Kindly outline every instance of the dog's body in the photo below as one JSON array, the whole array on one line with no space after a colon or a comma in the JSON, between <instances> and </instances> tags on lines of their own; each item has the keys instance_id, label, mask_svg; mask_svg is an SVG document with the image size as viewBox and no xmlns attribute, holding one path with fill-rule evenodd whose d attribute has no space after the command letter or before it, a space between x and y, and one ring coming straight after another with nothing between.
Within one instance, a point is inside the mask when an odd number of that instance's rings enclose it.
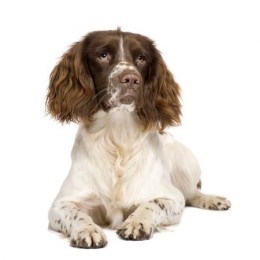
<instances>
[{"instance_id":1,"label":"dog's body","mask_svg":"<svg viewBox=\"0 0 260 260\"><path fill-rule=\"evenodd\" d=\"M196 159L188 149L163 130L167 126L179 123L180 108L178 87L153 44L148 38L135 34L125 33L119 31L95 32L89 35L81 42L74 45L52 72L47 102L49 111L60 121L77 121L81 122L72 153L72 163L71 170L49 212L50 228L69 236L72 246L87 248L103 247L108 242L100 226L111 226L123 239L139 240L148 239L159 226L177 224L185 205L203 208L224 210L230 208L230 202L222 197L207 195L200 193L200 169Z\"/></svg>"}]
</instances>

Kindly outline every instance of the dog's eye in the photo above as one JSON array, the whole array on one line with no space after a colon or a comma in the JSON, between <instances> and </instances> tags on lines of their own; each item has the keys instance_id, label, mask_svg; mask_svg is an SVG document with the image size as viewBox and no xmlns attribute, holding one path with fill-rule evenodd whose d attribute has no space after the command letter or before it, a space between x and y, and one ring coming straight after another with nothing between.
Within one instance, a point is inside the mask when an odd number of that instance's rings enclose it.
<instances>
[{"instance_id":1,"label":"dog's eye","mask_svg":"<svg viewBox=\"0 0 260 260\"><path fill-rule=\"evenodd\" d=\"M136 60L137 65L142 64L144 64L146 61L146 57L142 54L138 55L138 56Z\"/></svg>"},{"instance_id":2,"label":"dog's eye","mask_svg":"<svg viewBox=\"0 0 260 260\"><path fill-rule=\"evenodd\" d=\"M103 51L105 52L102 52L98 54L98 59L103 63L108 63L110 61L111 57L111 56L107 51Z\"/></svg>"},{"instance_id":3,"label":"dog's eye","mask_svg":"<svg viewBox=\"0 0 260 260\"><path fill-rule=\"evenodd\" d=\"M108 54L108 52L102 52L99 56L100 59L104 59L107 58Z\"/></svg>"}]
</instances>

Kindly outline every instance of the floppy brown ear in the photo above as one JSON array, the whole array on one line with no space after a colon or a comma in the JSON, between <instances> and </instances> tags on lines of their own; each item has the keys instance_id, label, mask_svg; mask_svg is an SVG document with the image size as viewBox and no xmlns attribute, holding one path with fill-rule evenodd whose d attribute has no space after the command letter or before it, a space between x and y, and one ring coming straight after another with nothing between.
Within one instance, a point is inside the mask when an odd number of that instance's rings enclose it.
<instances>
[{"instance_id":1,"label":"floppy brown ear","mask_svg":"<svg viewBox=\"0 0 260 260\"><path fill-rule=\"evenodd\" d=\"M170 71L169 71L160 54L157 51L157 56L151 67L149 76L147 82L147 86L144 87L141 94L142 100L140 108L138 112L140 118L142 122L144 122L145 129L154 128L162 132L164 128L168 126L175 126L181 123L180 115L181 116L180 88L175 81Z\"/></svg>"},{"instance_id":2,"label":"floppy brown ear","mask_svg":"<svg viewBox=\"0 0 260 260\"><path fill-rule=\"evenodd\" d=\"M94 84L87 67L86 61L82 62L82 43L80 42L72 46L67 53L63 55L61 60L55 67L51 73L50 80L46 102L47 110L53 117L61 122L71 122L69 121L87 123L91 120L93 115L96 111L97 107L95 96Z\"/></svg>"}]
</instances>

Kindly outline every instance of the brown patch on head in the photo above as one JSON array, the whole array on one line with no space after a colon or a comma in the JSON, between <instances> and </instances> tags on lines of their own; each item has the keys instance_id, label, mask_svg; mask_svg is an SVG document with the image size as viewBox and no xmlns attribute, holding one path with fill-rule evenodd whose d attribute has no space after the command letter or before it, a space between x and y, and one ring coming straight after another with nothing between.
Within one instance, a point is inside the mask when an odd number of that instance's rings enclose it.
<instances>
[{"instance_id":1,"label":"brown patch on head","mask_svg":"<svg viewBox=\"0 0 260 260\"><path fill-rule=\"evenodd\" d=\"M61 60L53 70L51 74L46 103L47 109L53 117L62 122L81 122L86 124L90 123L95 113L100 109L107 111L110 109L112 92L110 86L109 76L115 67L120 63L126 63L128 71L122 71L115 80L119 95L118 97L122 104L128 104L134 101L136 112L145 130L154 129L159 131L163 131L165 127L179 125L181 113L180 93L180 89L163 60L159 52L152 41L147 37L137 34L122 32L119 29L114 31L99 31L90 33L81 41L73 45L68 52L63 55ZM130 96L120 91L127 88ZM118 101L115 98L116 106Z\"/></svg>"}]
</instances>

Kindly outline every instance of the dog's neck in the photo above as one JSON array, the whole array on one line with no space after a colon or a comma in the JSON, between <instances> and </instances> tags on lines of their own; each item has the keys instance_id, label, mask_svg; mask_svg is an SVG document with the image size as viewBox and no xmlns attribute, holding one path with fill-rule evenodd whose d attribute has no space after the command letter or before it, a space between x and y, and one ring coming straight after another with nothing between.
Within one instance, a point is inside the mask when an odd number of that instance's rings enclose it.
<instances>
[{"instance_id":1,"label":"dog's neck","mask_svg":"<svg viewBox=\"0 0 260 260\"><path fill-rule=\"evenodd\" d=\"M96 135L97 138L102 136L108 138L117 145L124 146L127 144L130 144L138 139L147 135L148 133L143 131L143 127L138 116L137 117L136 111L131 107L126 106L122 107L116 107L112 109L108 112L101 110L95 114L93 122L88 126L86 128L89 133Z\"/></svg>"}]
</instances>

